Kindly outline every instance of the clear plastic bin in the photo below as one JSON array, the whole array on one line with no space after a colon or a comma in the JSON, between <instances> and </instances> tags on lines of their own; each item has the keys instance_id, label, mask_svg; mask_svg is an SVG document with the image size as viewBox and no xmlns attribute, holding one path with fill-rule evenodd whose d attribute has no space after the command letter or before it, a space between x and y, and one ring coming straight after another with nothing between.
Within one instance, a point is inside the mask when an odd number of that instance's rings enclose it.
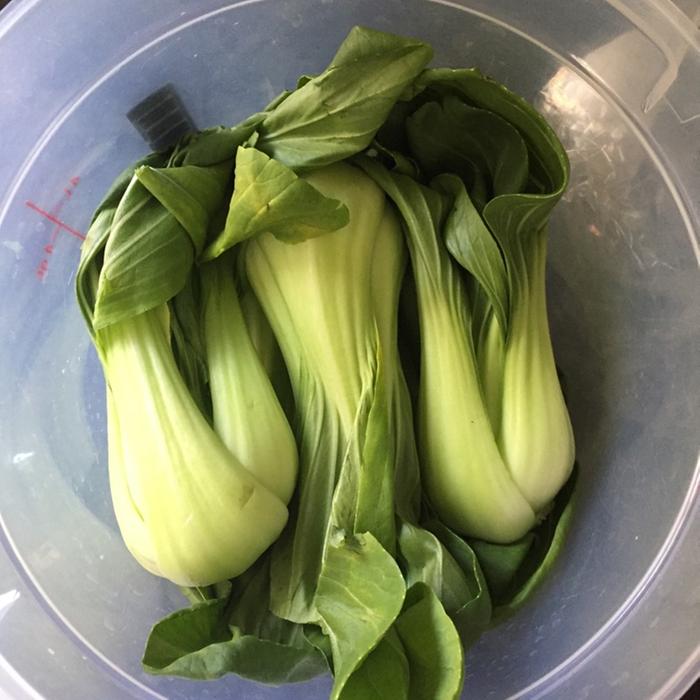
<instances>
[{"instance_id":1,"label":"clear plastic bin","mask_svg":"<svg viewBox=\"0 0 700 700\"><path fill-rule=\"evenodd\" d=\"M426 39L436 48L435 64L476 65L530 99L548 116L569 150L573 166L571 188L552 219L549 291L555 351L567 381L582 477L579 507L569 542L549 581L519 615L483 638L468 655L464 698L677 699L698 673L700 630L700 530L697 465L700 406L700 275L697 268L700 207L700 40L691 16L699 3L687 1L681 9L664 0L570 0L268 0L260 1L27 0L14 2L0 14L0 697L67 699L153 698L325 698L329 679L275 690L230 677L209 685L147 676L140 668L141 649L152 622L183 603L177 590L140 569L120 542L108 494L103 378L73 297L73 283L80 241L96 203L117 172L148 149L124 114L160 85L173 82L199 127L234 122L260 107L302 73L321 69L351 26L358 23Z\"/></svg>"}]
</instances>

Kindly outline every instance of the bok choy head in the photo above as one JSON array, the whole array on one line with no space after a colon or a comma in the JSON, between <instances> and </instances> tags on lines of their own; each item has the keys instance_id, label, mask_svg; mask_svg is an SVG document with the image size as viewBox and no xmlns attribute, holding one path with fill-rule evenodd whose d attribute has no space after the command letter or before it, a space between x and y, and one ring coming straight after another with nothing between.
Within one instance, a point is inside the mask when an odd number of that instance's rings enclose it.
<instances>
[{"instance_id":1,"label":"bok choy head","mask_svg":"<svg viewBox=\"0 0 700 700\"><path fill-rule=\"evenodd\" d=\"M166 307L160 307L101 329L97 336L109 389L110 455L110 481L115 492L114 507L127 547L146 568L182 586L205 586L237 575L246 570L280 533L288 517L285 502L241 464L207 422L189 393L176 365L170 348Z\"/></svg>"},{"instance_id":2,"label":"bok choy head","mask_svg":"<svg viewBox=\"0 0 700 700\"><path fill-rule=\"evenodd\" d=\"M203 269L201 282L193 261L202 248L209 214L221 206L233 161L235 142L222 152L224 160L211 165L168 165L165 156L152 157L148 163L129 171L115 186L96 214L84 245L77 280L79 299L103 367L107 384L110 482L116 516L127 547L148 570L183 586L206 586L241 574L275 541L288 519L286 504L295 485L297 451L288 425L252 345L239 307L230 266L223 260ZM193 201L183 207L179 185L186 185ZM247 385L244 399L237 383L256 377L255 389ZM204 311L193 289L202 287L204 294ZM281 438L271 444L266 430L275 430ZM221 344L230 342L229 352L222 357ZM245 401L255 403L255 411L246 411ZM196 142L202 147L206 134ZM213 408L213 428L209 412Z\"/></svg>"},{"instance_id":3,"label":"bok choy head","mask_svg":"<svg viewBox=\"0 0 700 700\"><path fill-rule=\"evenodd\" d=\"M428 70L415 82L413 96L397 108L378 138L405 150L400 156L379 145L378 158L359 161L392 198L401 212L416 284L421 331L421 371L418 415L419 445L426 488L432 504L444 521L461 533L500 543L515 541L535 525L571 473L574 457L573 434L554 363L546 310L545 285L546 232L548 217L568 182L568 162L562 146L546 123L527 103L474 70ZM407 154L418 166L424 185L402 172Z\"/></svg>"}]
</instances>

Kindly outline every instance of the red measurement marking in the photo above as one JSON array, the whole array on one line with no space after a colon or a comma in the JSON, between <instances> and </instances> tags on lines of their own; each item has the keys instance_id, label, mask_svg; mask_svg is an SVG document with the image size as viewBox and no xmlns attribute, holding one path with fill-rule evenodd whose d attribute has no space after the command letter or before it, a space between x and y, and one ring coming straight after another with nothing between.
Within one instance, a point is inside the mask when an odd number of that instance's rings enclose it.
<instances>
[{"instance_id":1,"label":"red measurement marking","mask_svg":"<svg viewBox=\"0 0 700 700\"><path fill-rule=\"evenodd\" d=\"M73 236L78 238L81 240L85 240L85 236L80 232L65 223L49 212L45 211L29 200L26 201L26 206L35 211Z\"/></svg>"},{"instance_id":2,"label":"red measurement marking","mask_svg":"<svg viewBox=\"0 0 700 700\"><path fill-rule=\"evenodd\" d=\"M43 279L48 271L48 259L43 259L39 265L36 270L36 275L39 279Z\"/></svg>"},{"instance_id":3,"label":"red measurement marking","mask_svg":"<svg viewBox=\"0 0 700 700\"><path fill-rule=\"evenodd\" d=\"M49 266L49 258L54 252L56 243L61 230L64 230L72 236L82 241L86 238L82 233L71 227L57 217L63 206L68 199L72 197L74 188L79 184L80 180L79 176L74 176L69 180L70 186L63 189L64 196L50 211L46 211L30 200L26 200L26 206L35 211L49 221L54 224L49 240L43 247L43 251L46 256L40 262L35 271L37 278L43 280L48 272Z\"/></svg>"}]
</instances>

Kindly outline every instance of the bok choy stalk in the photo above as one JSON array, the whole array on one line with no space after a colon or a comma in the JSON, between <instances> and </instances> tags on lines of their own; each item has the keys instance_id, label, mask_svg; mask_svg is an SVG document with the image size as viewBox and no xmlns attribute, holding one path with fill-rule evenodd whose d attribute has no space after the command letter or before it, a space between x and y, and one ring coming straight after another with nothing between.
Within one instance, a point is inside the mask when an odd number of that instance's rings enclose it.
<instances>
[{"instance_id":1,"label":"bok choy stalk","mask_svg":"<svg viewBox=\"0 0 700 700\"><path fill-rule=\"evenodd\" d=\"M426 71L415 83L415 98L401 109L408 115L402 127L410 155L430 181L430 188L399 172L402 157L395 157L395 171L388 171L376 161L361 161L401 210L416 282L421 328L421 373L419 406L420 448L426 489L434 507L447 524L464 534L503 544L519 539L543 516L572 471L574 456L573 434L554 364L546 312L545 286L546 222L568 179L568 162L560 143L540 116L526 102L472 70L441 70ZM466 284L461 278L458 264L471 274Z\"/></svg>"},{"instance_id":2,"label":"bok choy stalk","mask_svg":"<svg viewBox=\"0 0 700 700\"><path fill-rule=\"evenodd\" d=\"M97 336L109 389L110 438L112 442L110 480L115 489L115 510L127 546L140 563L152 572L183 586L204 586L238 575L247 569L280 533L288 517L284 501L252 475L227 449L196 406L176 366L170 346L167 309L164 305L99 330Z\"/></svg>"},{"instance_id":3,"label":"bok choy stalk","mask_svg":"<svg viewBox=\"0 0 700 700\"><path fill-rule=\"evenodd\" d=\"M268 437L237 411L225 408L230 373L216 355L218 338L210 323L206 330L216 375L214 383L218 422L226 427L228 440L235 436L244 465L227 447L208 422L202 393L206 390L206 368L200 347L197 302L191 284L193 259L202 248L208 223L222 204L238 138L234 130L216 130L192 140L203 160L198 164L168 167L167 156L154 156L126 172L114 185L95 216L83 248L77 278L78 297L107 379L110 481L117 520L128 548L146 568L183 586L205 586L242 573L274 542L288 518L286 504L294 484L296 454L290 433L264 372L260 372L261 415L271 420L282 435L273 479ZM227 315L237 299L226 297L225 279L222 285L206 283L209 289L209 319L221 318L220 332L228 334ZM256 366L248 342L236 368ZM211 141L226 145L212 153ZM242 420L232 428L225 418ZM183 187L187 192L188 207L183 207ZM259 468L251 460L263 454ZM244 323L237 326L245 342Z\"/></svg>"},{"instance_id":4,"label":"bok choy stalk","mask_svg":"<svg viewBox=\"0 0 700 700\"><path fill-rule=\"evenodd\" d=\"M474 221L478 231L491 234L501 250L505 267L505 292L483 285L487 278L476 264L478 249L470 250L468 243L454 256L486 289L489 305L499 322L500 335L491 330L488 353L500 355L499 340L503 343L500 414L496 429L500 450L517 485L538 515L545 511L572 471L574 459L573 432L556 371L549 332L545 292L545 266L548 219L568 184L569 166L565 150L547 123L526 101L473 70L444 70L426 71L417 89L425 89L424 95L443 94L443 119L421 119L418 112L407 123L408 137L417 155L421 145L441 128L453 131L473 124L477 118L483 125L479 133L503 134L501 151L475 142L467 142L461 150L460 162L482 155L490 195L479 213L483 222ZM452 254L460 248L459 243L474 240L463 224L446 233ZM469 110L453 103L461 101L472 106ZM499 307L507 310L506 314L498 313Z\"/></svg>"},{"instance_id":5,"label":"bok choy stalk","mask_svg":"<svg viewBox=\"0 0 700 700\"><path fill-rule=\"evenodd\" d=\"M523 243L515 243L521 247L522 257L513 266L513 294L518 300L513 310L504 352L502 408L499 435L499 447L519 488L537 513L544 512L572 472L575 454L573 431L557 374L549 333L545 295L546 228L522 232Z\"/></svg>"},{"instance_id":6,"label":"bok choy stalk","mask_svg":"<svg viewBox=\"0 0 700 700\"><path fill-rule=\"evenodd\" d=\"M406 265L406 253L402 236L396 222L396 214L391 206L386 206L384 218L378 229L373 256L371 276L371 292L374 315L376 319L379 342L384 363L389 405L390 426L396 463L395 496L397 513L404 519L418 521L420 509L420 471L414 433L412 404L407 384L398 354L398 310L401 285Z\"/></svg>"},{"instance_id":7,"label":"bok choy stalk","mask_svg":"<svg viewBox=\"0 0 700 700\"><path fill-rule=\"evenodd\" d=\"M419 184L406 175L390 172L374 161L362 159L363 168L382 186L398 208L403 219L416 284L421 338L421 365L418 409L419 443L424 485L431 502L445 523L460 532L499 542L507 542L517 539L535 524L535 513L515 484L501 456L484 401L470 329L471 318L464 285L455 265L441 241L441 231L448 205L440 194Z\"/></svg>"},{"instance_id":8,"label":"bok choy stalk","mask_svg":"<svg viewBox=\"0 0 700 700\"><path fill-rule=\"evenodd\" d=\"M294 402L287 369L280 349L268 320L253 291L246 282L241 293L240 302L248 333L262 365L271 382L278 400L289 422L293 422L294 416ZM237 279L243 281L246 275L240 274Z\"/></svg>"},{"instance_id":9,"label":"bok choy stalk","mask_svg":"<svg viewBox=\"0 0 700 700\"><path fill-rule=\"evenodd\" d=\"M230 256L223 256L213 262L204 264L201 273L203 292L203 325L215 431L237 460L267 488L286 504L290 499L296 482L297 452L294 436L263 365L250 337L235 285Z\"/></svg>"},{"instance_id":10,"label":"bok choy stalk","mask_svg":"<svg viewBox=\"0 0 700 700\"><path fill-rule=\"evenodd\" d=\"M312 605L332 506L331 500L349 444L364 437L357 435L358 414L364 399L373 393L377 372L378 343L371 298L371 275L373 252L380 226L393 224L385 215L384 194L360 171L347 165L332 165L302 177L325 196L341 199L350 211L351 223L342 229L290 246L266 233L248 242L245 251L247 276L269 320L286 361L299 418L301 467L295 529L290 531L297 543L278 547L280 553L288 546L305 555L304 562L287 562L281 554L273 562L273 591L284 582L294 596L279 595L279 615L297 621L312 621L316 615ZM392 514L383 517L384 541L390 546L393 529L393 503Z\"/></svg>"},{"instance_id":11,"label":"bok choy stalk","mask_svg":"<svg viewBox=\"0 0 700 700\"><path fill-rule=\"evenodd\" d=\"M372 266L382 264L374 256L387 255L382 261L387 267L401 268L400 227L381 190L358 169L340 163L307 173L302 178L325 196L342 201L349 211L349 224L336 231L291 246L266 233L248 242L245 253L248 278L270 321L286 361L296 402L301 457L298 495L293 505L293 522L273 551L271 572L273 612L286 619L319 624L331 641L336 680L332 697L337 698L365 656L381 640L401 610L406 585L393 556L395 549L394 494L395 458L390 431L386 374L390 361L385 361L374 311ZM381 322L385 329L393 323L391 310ZM372 580L362 572L363 565L372 571ZM393 382L399 369L391 365Z\"/></svg>"}]
</instances>

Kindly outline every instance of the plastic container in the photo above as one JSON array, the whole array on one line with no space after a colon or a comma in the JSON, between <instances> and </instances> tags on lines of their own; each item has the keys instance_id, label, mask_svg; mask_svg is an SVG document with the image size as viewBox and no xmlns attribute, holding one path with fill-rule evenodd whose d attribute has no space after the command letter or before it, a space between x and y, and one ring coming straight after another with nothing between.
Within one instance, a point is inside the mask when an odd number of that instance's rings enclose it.
<instances>
[{"instance_id":1,"label":"plastic container","mask_svg":"<svg viewBox=\"0 0 700 700\"><path fill-rule=\"evenodd\" d=\"M124 114L147 95L170 81L200 127L236 121L259 107L299 75L322 68L351 26L360 23L429 40L436 48L436 64L477 65L528 98L547 114L571 153L572 185L552 222L549 290L555 350L566 375L582 473L580 504L572 534L553 575L529 606L502 627L486 635L470 653L464 698L678 698L700 671L700 521L698 517L698 417L700 413L700 275L697 270L700 223L700 44L694 23L677 7L662 0L620 0L561 3L543 0L279 0L237 2L15 0L0 16L0 556L0 697L23 698L325 698L329 679L273 690L231 677L209 685L148 676L139 669L142 646L151 623L182 603L177 589L142 572L120 542L107 489L103 379L72 295L80 241L95 205L117 172L148 149ZM698 2L686 2L685 12L697 11Z\"/></svg>"}]
</instances>

